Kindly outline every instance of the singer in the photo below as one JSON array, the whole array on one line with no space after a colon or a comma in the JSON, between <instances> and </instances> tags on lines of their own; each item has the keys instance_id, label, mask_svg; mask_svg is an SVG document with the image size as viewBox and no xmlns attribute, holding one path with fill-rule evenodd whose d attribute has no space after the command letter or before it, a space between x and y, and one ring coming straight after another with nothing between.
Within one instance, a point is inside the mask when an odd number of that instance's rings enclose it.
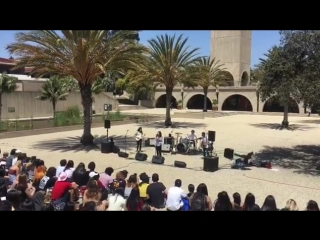
<instances>
[{"instance_id":1,"label":"singer","mask_svg":"<svg viewBox=\"0 0 320 240\"><path fill-rule=\"evenodd\" d=\"M136 132L135 134L135 138L137 143L137 147L136 151L139 152L141 152L142 145L143 133L142 129L143 128L139 127Z\"/></svg>"},{"instance_id":2,"label":"singer","mask_svg":"<svg viewBox=\"0 0 320 240\"><path fill-rule=\"evenodd\" d=\"M163 139L162 140L162 135L161 131L158 131L156 135L156 140L155 138L156 142L155 145L156 151L156 155L157 157L161 157L162 155L161 151L162 147L162 143Z\"/></svg>"}]
</instances>

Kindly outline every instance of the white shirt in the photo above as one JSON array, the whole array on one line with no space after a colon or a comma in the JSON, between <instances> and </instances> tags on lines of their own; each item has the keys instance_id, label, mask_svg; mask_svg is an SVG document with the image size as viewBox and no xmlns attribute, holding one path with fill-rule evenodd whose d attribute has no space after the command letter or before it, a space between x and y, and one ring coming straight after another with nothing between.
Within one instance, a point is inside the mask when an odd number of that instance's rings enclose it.
<instances>
[{"instance_id":1,"label":"white shirt","mask_svg":"<svg viewBox=\"0 0 320 240\"><path fill-rule=\"evenodd\" d=\"M75 169L76 168L71 168L64 171L67 173L67 177L70 178L71 178Z\"/></svg>"},{"instance_id":2,"label":"white shirt","mask_svg":"<svg viewBox=\"0 0 320 240\"><path fill-rule=\"evenodd\" d=\"M198 137L194 134L190 134L188 137L189 140L191 140L195 141L197 138Z\"/></svg>"},{"instance_id":3,"label":"white shirt","mask_svg":"<svg viewBox=\"0 0 320 240\"><path fill-rule=\"evenodd\" d=\"M12 163L12 165L13 167L16 163L18 159L18 157L14 157Z\"/></svg>"},{"instance_id":4,"label":"white shirt","mask_svg":"<svg viewBox=\"0 0 320 240\"><path fill-rule=\"evenodd\" d=\"M176 211L180 209L183 205L182 198L186 197L186 195L184 192L184 190L179 187L170 187L168 191L166 204L166 208L172 211Z\"/></svg>"},{"instance_id":5,"label":"white shirt","mask_svg":"<svg viewBox=\"0 0 320 240\"><path fill-rule=\"evenodd\" d=\"M156 146L161 146L162 144L162 137L156 137Z\"/></svg>"},{"instance_id":6,"label":"white shirt","mask_svg":"<svg viewBox=\"0 0 320 240\"><path fill-rule=\"evenodd\" d=\"M57 167L56 173L56 177L59 177L60 173L63 172L63 171L65 167L66 166L61 166Z\"/></svg>"},{"instance_id":7,"label":"white shirt","mask_svg":"<svg viewBox=\"0 0 320 240\"><path fill-rule=\"evenodd\" d=\"M126 203L126 201L121 195L117 194L113 195L109 195L108 201L109 203L108 211L123 211L125 207Z\"/></svg>"},{"instance_id":8,"label":"white shirt","mask_svg":"<svg viewBox=\"0 0 320 240\"><path fill-rule=\"evenodd\" d=\"M208 146L208 139L205 135L205 137L202 137L202 147L207 148Z\"/></svg>"}]
</instances>

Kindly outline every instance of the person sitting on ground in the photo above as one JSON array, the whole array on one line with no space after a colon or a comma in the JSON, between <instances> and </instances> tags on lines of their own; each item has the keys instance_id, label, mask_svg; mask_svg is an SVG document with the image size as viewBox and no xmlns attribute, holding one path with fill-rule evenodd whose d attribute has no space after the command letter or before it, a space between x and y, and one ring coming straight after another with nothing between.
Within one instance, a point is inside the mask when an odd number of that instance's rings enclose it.
<instances>
[{"instance_id":1,"label":"person sitting on ground","mask_svg":"<svg viewBox=\"0 0 320 240\"><path fill-rule=\"evenodd\" d=\"M242 211L241 195L237 192L236 191L233 195L233 210L236 211Z\"/></svg>"},{"instance_id":2,"label":"person sitting on ground","mask_svg":"<svg viewBox=\"0 0 320 240\"><path fill-rule=\"evenodd\" d=\"M55 210L52 204L50 203L44 203L41 207L40 211L55 211Z\"/></svg>"},{"instance_id":3,"label":"person sitting on ground","mask_svg":"<svg viewBox=\"0 0 320 240\"><path fill-rule=\"evenodd\" d=\"M92 201L96 202L99 202L101 198L101 194L99 186L97 182L97 181L92 178L88 181L87 188L84 193L83 200L83 204L86 204L84 203Z\"/></svg>"},{"instance_id":4,"label":"person sitting on ground","mask_svg":"<svg viewBox=\"0 0 320 240\"><path fill-rule=\"evenodd\" d=\"M112 193L114 193L117 188L122 188L124 192L125 186L126 188L126 183L121 172L117 172L116 175L115 179L113 181L109 186L111 194Z\"/></svg>"},{"instance_id":5,"label":"person sitting on ground","mask_svg":"<svg viewBox=\"0 0 320 240\"><path fill-rule=\"evenodd\" d=\"M23 174L20 174L13 184L11 185L11 189L15 189L21 191L21 201L24 201L28 199L32 199L36 191L36 190L32 185L28 183L28 180L27 175Z\"/></svg>"},{"instance_id":6,"label":"person sitting on ground","mask_svg":"<svg viewBox=\"0 0 320 240\"><path fill-rule=\"evenodd\" d=\"M16 179L19 174L20 174L22 166L22 162L21 161L17 161L14 165L9 168L8 174L9 180L11 183L15 182Z\"/></svg>"},{"instance_id":7,"label":"person sitting on ground","mask_svg":"<svg viewBox=\"0 0 320 240\"><path fill-rule=\"evenodd\" d=\"M79 186L74 182L70 183L68 180L68 176L66 172L61 172L52 190L51 196L51 200L54 201L60 200L65 203L69 202L71 198L70 195L69 190L72 190L77 188Z\"/></svg>"},{"instance_id":8,"label":"person sitting on ground","mask_svg":"<svg viewBox=\"0 0 320 240\"><path fill-rule=\"evenodd\" d=\"M310 200L307 204L306 211L319 211L319 208L317 202L313 200Z\"/></svg>"},{"instance_id":9,"label":"person sitting on ground","mask_svg":"<svg viewBox=\"0 0 320 240\"><path fill-rule=\"evenodd\" d=\"M6 200L10 203L12 207L12 211L14 211L20 207L21 202L21 198L22 192L18 190L14 189L10 190L7 194Z\"/></svg>"},{"instance_id":10,"label":"person sitting on ground","mask_svg":"<svg viewBox=\"0 0 320 240\"><path fill-rule=\"evenodd\" d=\"M69 160L66 165L63 171L64 172L68 173L67 174L67 177L70 182L72 179L72 177L74 169L74 164L73 160Z\"/></svg>"},{"instance_id":11,"label":"person sitting on ground","mask_svg":"<svg viewBox=\"0 0 320 240\"><path fill-rule=\"evenodd\" d=\"M159 175L156 173L155 172L152 176L152 183L148 186L146 191L149 204L151 206L155 208L160 209L165 207L165 196L167 193L166 188L162 182L159 182Z\"/></svg>"},{"instance_id":12,"label":"person sitting on ground","mask_svg":"<svg viewBox=\"0 0 320 240\"><path fill-rule=\"evenodd\" d=\"M279 211L278 207L277 209L275 198L271 195L268 195L265 199L265 200L260 210L263 211Z\"/></svg>"},{"instance_id":13,"label":"person sitting on ground","mask_svg":"<svg viewBox=\"0 0 320 240\"><path fill-rule=\"evenodd\" d=\"M3 156L0 160L0 169L5 169L7 164L8 153L6 151L5 153L4 151Z\"/></svg>"},{"instance_id":14,"label":"person sitting on ground","mask_svg":"<svg viewBox=\"0 0 320 240\"><path fill-rule=\"evenodd\" d=\"M291 199L289 199L286 203L286 204L285 208L284 208L279 211L298 211L299 209L295 200Z\"/></svg>"},{"instance_id":15,"label":"person sitting on ground","mask_svg":"<svg viewBox=\"0 0 320 240\"><path fill-rule=\"evenodd\" d=\"M260 207L255 203L255 197L252 193L248 193L245 198L245 200L243 206L243 211L260 211Z\"/></svg>"},{"instance_id":16,"label":"person sitting on ground","mask_svg":"<svg viewBox=\"0 0 320 240\"><path fill-rule=\"evenodd\" d=\"M180 187L182 186L182 182L180 179L176 179L174 185L174 187L170 187L168 191L167 196L166 207L167 211L182 211L183 203L182 199L188 196L184 193L184 190Z\"/></svg>"},{"instance_id":17,"label":"person sitting on ground","mask_svg":"<svg viewBox=\"0 0 320 240\"><path fill-rule=\"evenodd\" d=\"M6 180L6 181L10 183L9 178L10 177L6 176L6 170L5 169L1 169L0 167L0 179Z\"/></svg>"},{"instance_id":18,"label":"person sitting on ground","mask_svg":"<svg viewBox=\"0 0 320 240\"><path fill-rule=\"evenodd\" d=\"M99 180L103 185L106 188L108 188L111 183L112 183L113 179L111 175L113 174L114 170L113 168L109 167L106 168L104 173L100 174Z\"/></svg>"},{"instance_id":19,"label":"person sitting on ground","mask_svg":"<svg viewBox=\"0 0 320 240\"><path fill-rule=\"evenodd\" d=\"M18 209L15 210L19 211L35 211L35 207L33 201L29 200L31 199L26 199L26 200L22 202L22 203Z\"/></svg>"},{"instance_id":20,"label":"person sitting on ground","mask_svg":"<svg viewBox=\"0 0 320 240\"><path fill-rule=\"evenodd\" d=\"M126 205L127 211L141 211L142 208L144 204L140 197L139 188L133 188L126 202Z\"/></svg>"},{"instance_id":21,"label":"person sitting on ground","mask_svg":"<svg viewBox=\"0 0 320 240\"><path fill-rule=\"evenodd\" d=\"M16 150L18 149L12 149L10 152L10 154L8 158L7 159L6 164L6 168L9 169L11 169L9 168L14 165L12 163L13 161L13 160L16 156Z\"/></svg>"},{"instance_id":22,"label":"person sitting on ground","mask_svg":"<svg viewBox=\"0 0 320 240\"><path fill-rule=\"evenodd\" d=\"M83 186L87 185L88 181L89 181L89 177L87 173L86 174L85 164L81 162L78 165L73 172L72 179L75 183L82 187Z\"/></svg>"},{"instance_id":23,"label":"person sitting on ground","mask_svg":"<svg viewBox=\"0 0 320 240\"><path fill-rule=\"evenodd\" d=\"M139 176L140 181L139 186L140 197L144 203L147 203L148 202L147 193L147 188L149 185L150 177L144 172L143 174L142 172Z\"/></svg>"},{"instance_id":24,"label":"person sitting on ground","mask_svg":"<svg viewBox=\"0 0 320 240\"><path fill-rule=\"evenodd\" d=\"M189 184L188 187L188 192L187 197L190 198L195 192L195 186L193 184Z\"/></svg>"},{"instance_id":25,"label":"person sitting on ground","mask_svg":"<svg viewBox=\"0 0 320 240\"><path fill-rule=\"evenodd\" d=\"M62 171L63 173L63 171L65 168L67 164L67 160L66 159L62 159L61 161L60 159L60 166L57 167L56 174L57 179Z\"/></svg>"},{"instance_id":26,"label":"person sitting on ground","mask_svg":"<svg viewBox=\"0 0 320 240\"><path fill-rule=\"evenodd\" d=\"M0 196L1 200L5 200L7 195L8 190L10 186L10 182L6 179L4 178L0 178Z\"/></svg>"},{"instance_id":27,"label":"person sitting on ground","mask_svg":"<svg viewBox=\"0 0 320 240\"><path fill-rule=\"evenodd\" d=\"M108 211L125 211L126 209L126 201L124 197L124 188L120 187L116 188L109 198L108 204L109 203Z\"/></svg>"},{"instance_id":28,"label":"person sitting on ground","mask_svg":"<svg viewBox=\"0 0 320 240\"><path fill-rule=\"evenodd\" d=\"M0 212L7 211L12 211L12 207L9 201L5 200L1 200L0 203Z\"/></svg>"},{"instance_id":29,"label":"person sitting on ground","mask_svg":"<svg viewBox=\"0 0 320 240\"><path fill-rule=\"evenodd\" d=\"M46 170L44 165L42 165L37 168L33 179L33 183L32 183L35 188L38 189L39 189L39 185L42 178L43 180L43 176L44 178L46 174Z\"/></svg>"},{"instance_id":30,"label":"person sitting on ground","mask_svg":"<svg viewBox=\"0 0 320 240\"><path fill-rule=\"evenodd\" d=\"M126 183L126 186L124 192L124 196L126 200L129 197L132 190L134 188L135 188L139 186L138 184L138 180L136 172L134 175L131 175Z\"/></svg>"},{"instance_id":31,"label":"person sitting on ground","mask_svg":"<svg viewBox=\"0 0 320 240\"><path fill-rule=\"evenodd\" d=\"M198 186L195 193L190 197L189 202L190 207L190 211L211 211L213 206L212 205L212 201L210 197L208 195L208 190L206 184L202 183L198 185Z\"/></svg>"},{"instance_id":32,"label":"person sitting on ground","mask_svg":"<svg viewBox=\"0 0 320 240\"><path fill-rule=\"evenodd\" d=\"M91 172L95 172L96 165L95 162L90 162L87 167L88 167L88 171L87 172L88 176L89 176Z\"/></svg>"},{"instance_id":33,"label":"person sitting on ground","mask_svg":"<svg viewBox=\"0 0 320 240\"><path fill-rule=\"evenodd\" d=\"M81 211L97 211L97 206L96 202L91 201L86 203L78 210Z\"/></svg>"},{"instance_id":34,"label":"person sitting on ground","mask_svg":"<svg viewBox=\"0 0 320 240\"><path fill-rule=\"evenodd\" d=\"M14 166L17 161L20 160L22 163L22 154L21 156L22 152L22 151L17 149L15 152L15 156L12 161L12 166Z\"/></svg>"},{"instance_id":35,"label":"person sitting on ground","mask_svg":"<svg viewBox=\"0 0 320 240\"><path fill-rule=\"evenodd\" d=\"M56 176L56 168L54 167L50 167L47 171L45 176L41 179L38 188L38 190L45 191L45 192L49 189L53 188L57 179Z\"/></svg>"},{"instance_id":36,"label":"person sitting on ground","mask_svg":"<svg viewBox=\"0 0 320 240\"><path fill-rule=\"evenodd\" d=\"M95 172L90 172L89 177L91 178L89 179L94 179L97 183L101 192L103 192L107 189L105 187L99 179L100 177L99 173Z\"/></svg>"},{"instance_id":37,"label":"person sitting on ground","mask_svg":"<svg viewBox=\"0 0 320 240\"><path fill-rule=\"evenodd\" d=\"M230 198L227 192L225 191L223 191L218 194L218 198L215 203L214 210L215 211L231 211L233 210L233 206L230 200Z\"/></svg>"}]
</instances>

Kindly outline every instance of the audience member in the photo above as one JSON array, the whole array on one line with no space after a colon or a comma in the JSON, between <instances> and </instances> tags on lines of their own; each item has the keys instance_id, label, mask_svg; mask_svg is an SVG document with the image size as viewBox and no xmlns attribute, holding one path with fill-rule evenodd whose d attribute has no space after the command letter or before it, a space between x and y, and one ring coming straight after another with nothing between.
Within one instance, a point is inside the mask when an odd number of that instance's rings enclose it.
<instances>
[{"instance_id":1,"label":"audience member","mask_svg":"<svg viewBox=\"0 0 320 240\"><path fill-rule=\"evenodd\" d=\"M111 175L113 174L114 170L113 168L109 167L108 166L105 170L105 172L101 174L100 175L99 179L102 184L103 184L105 188L108 188L111 183L112 183L113 179Z\"/></svg>"},{"instance_id":2,"label":"audience member","mask_svg":"<svg viewBox=\"0 0 320 240\"><path fill-rule=\"evenodd\" d=\"M310 200L307 204L306 210L309 211L319 211L319 208L317 202L313 200Z\"/></svg>"},{"instance_id":3,"label":"audience member","mask_svg":"<svg viewBox=\"0 0 320 240\"><path fill-rule=\"evenodd\" d=\"M126 207L128 211L141 211L144 204L141 198L140 197L139 188L133 188L126 202Z\"/></svg>"},{"instance_id":4,"label":"audience member","mask_svg":"<svg viewBox=\"0 0 320 240\"><path fill-rule=\"evenodd\" d=\"M233 206L230 200L230 198L227 192L225 191L221 191L223 192L218 193L218 197L215 203L214 210L215 211L231 211L233 210Z\"/></svg>"},{"instance_id":5,"label":"audience member","mask_svg":"<svg viewBox=\"0 0 320 240\"><path fill-rule=\"evenodd\" d=\"M87 185L87 184L89 180L89 176L85 168L85 164L80 162L73 172L72 179L75 183L81 187Z\"/></svg>"},{"instance_id":6,"label":"audience member","mask_svg":"<svg viewBox=\"0 0 320 240\"><path fill-rule=\"evenodd\" d=\"M183 203L182 199L188 196L184 193L184 190L180 187L182 186L182 182L180 179L176 179L173 187L170 187L168 191L167 196L166 207L167 211L182 211Z\"/></svg>"},{"instance_id":7,"label":"audience member","mask_svg":"<svg viewBox=\"0 0 320 240\"><path fill-rule=\"evenodd\" d=\"M114 192L113 192L109 198L108 204L109 203L108 211L122 211L126 210L126 201L124 197L124 188L115 188Z\"/></svg>"},{"instance_id":8,"label":"audience member","mask_svg":"<svg viewBox=\"0 0 320 240\"><path fill-rule=\"evenodd\" d=\"M167 195L167 191L166 188L162 182L159 182L159 175L156 173L155 172L152 176L152 183L148 185L146 192L148 201L150 206L151 206L158 209L166 207L165 206L165 195Z\"/></svg>"},{"instance_id":9,"label":"audience member","mask_svg":"<svg viewBox=\"0 0 320 240\"><path fill-rule=\"evenodd\" d=\"M56 177L59 177L60 173L63 172L67 164L67 160L66 159L62 159L61 161L60 159L60 166L57 167L56 173Z\"/></svg>"},{"instance_id":10,"label":"audience member","mask_svg":"<svg viewBox=\"0 0 320 240\"><path fill-rule=\"evenodd\" d=\"M143 174L142 172L139 176L140 181L139 185L140 197L144 203L147 203L148 199L147 198L147 187L149 186L150 178L145 172Z\"/></svg>"},{"instance_id":11,"label":"audience member","mask_svg":"<svg viewBox=\"0 0 320 240\"><path fill-rule=\"evenodd\" d=\"M261 211L279 211L278 207L277 209L275 198L271 195L268 195L265 199L265 200L261 208Z\"/></svg>"},{"instance_id":12,"label":"audience member","mask_svg":"<svg viewBox=\"0 0 320 240\"><path fill-rule=\"evenodd\" d=\"M243 206L243 211L260 211L260 207L255 203L255 197L252 193L248 193L245 198L245 200Z\"/></svg>"},{"instance_id":13,"label":"audience member","mask_svg":"<svg viewBox=\"0 0 320 240\"><path fill-rule=\"evenodd\" d=\"M202 183L198 185L198 186L195 193L192 195L191 196L189 201L190 207L190 211L211 211L213 206L211 198L208 196L208 192L207 187L204 183Z\"/></svg>"},{"instance_id":14,"label":"audience member","mask_svg":"<svg viewBox=\"0 0 320 240\"><path fill-rule=\"evenodd\" d=\"M74 169L74 164L73 160L69 160L66 165L63 171L63 172L67 173L67 177L69 180L69 182L71 178L72 180L72 177Z\"/></svg>"},{"instance_id":15,"label":"audience member","mask_svg":"<svg viewBox=\"0 0 320 240\"><path fill-rule=\"evenodd\" d=\"M187 195L189 198L194 194L195 190L195 186L193 184L189 184L188 187L188 194Z\"/></svg>"},{"instance_id":16,"label":"audience member","mask_svg":"<svg viewBox=\"0 0 320 240\"><path fill-rule=\"evenodd\" d=\"M22 162L20 161L16 161L14 165L9 168L8 174L9 180L11 183L15 182L16 179L19 174L20 174L22 166Z\"/></svg>"},{"instance_id":17,"label":"audience member","mask_svg":"<svg viewBox=\"0 0 320 240\"><path fill-rule=\"evenodd\" d=\"M295 200L291 199L289 199L286 204L285 208L281 209L281 211L297 211L299 210L297 204Z\"/></svg>"},{"instance_id":18,"label":"audience member","mask_svg":"<svg viewBox=\"0 0 320 240\"><path fill-rule=\"evenodd\" d=\"M242 211L242 207L241 196L238 192L235 192L233 195L233 211Z\"/></svg>"}]
</instances>

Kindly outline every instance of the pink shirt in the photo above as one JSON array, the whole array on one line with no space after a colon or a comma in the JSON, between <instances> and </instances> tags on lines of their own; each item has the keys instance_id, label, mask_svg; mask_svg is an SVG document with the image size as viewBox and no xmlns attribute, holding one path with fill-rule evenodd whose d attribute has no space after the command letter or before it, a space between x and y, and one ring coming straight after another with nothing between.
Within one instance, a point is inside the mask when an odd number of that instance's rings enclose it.
<instances>
[{"instance_id":1,"label":"pink shirt","mask_svg":"<svg viewBox=\"0 0 320 240\"><path fill-rule=\"evenodd\" d=\"M113 178L105 173L101 173L103 174L100 174L99 180L107 189L109 185L109 184L113 182Z\"/></svg>"}]
</instances>

